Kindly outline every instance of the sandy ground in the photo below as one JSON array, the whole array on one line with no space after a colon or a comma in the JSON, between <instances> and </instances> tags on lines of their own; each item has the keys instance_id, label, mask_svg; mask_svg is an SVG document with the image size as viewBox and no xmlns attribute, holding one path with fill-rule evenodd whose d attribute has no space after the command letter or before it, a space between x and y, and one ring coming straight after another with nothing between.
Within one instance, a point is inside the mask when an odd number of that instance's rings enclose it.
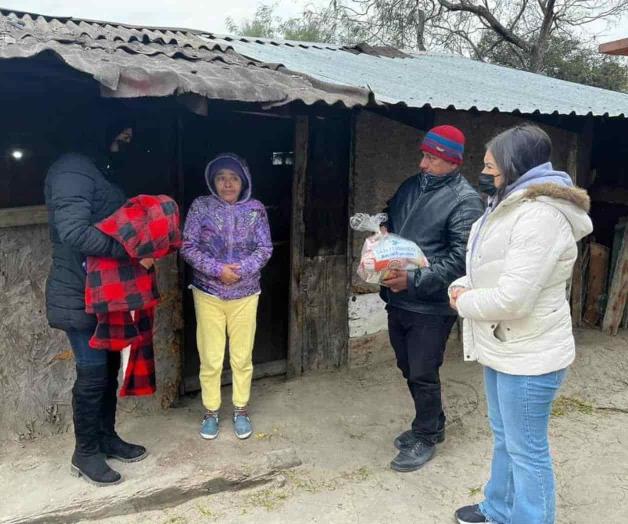
<instances>
[{"instance_id":1,"label":"sandy ground","mask_svg":"<svg viewBox=\"0 0 628 524\"><path fill-rule=\"evenodd\" d=\"M203 496L173 507L102 520L108 524L154 523L177 524L209 522L232 523L453 523L452 511L461 505L481 500L481 491L488 474L491 448L480 366L462 362L459 346L450 347L442 373L448 416L447 439L434 459L419 472L402 474L391 471L388 465L394 454L392 439L408 425L413 410L404 383L392 362L377 367L313 375L290 381L274 379L257 382L252 414L256 432L250 445L271 449L294 448L304 465L278 474L273 481L257 488ZM550 431L557 478L557 523L569 524L628 522L628 332L613 338L591 331L578 332L578 357L554 407ZM198 466L211 464L217 453L224 462L220 439L233 439L228 420L218 441L205 443L206 453L197 455ZM187 399L186 405L192 418L200 410L199 399ZM243 448L229 448L234 455ZM191 422L181 431L191 431Z\"/></svg>"}]
</instances>

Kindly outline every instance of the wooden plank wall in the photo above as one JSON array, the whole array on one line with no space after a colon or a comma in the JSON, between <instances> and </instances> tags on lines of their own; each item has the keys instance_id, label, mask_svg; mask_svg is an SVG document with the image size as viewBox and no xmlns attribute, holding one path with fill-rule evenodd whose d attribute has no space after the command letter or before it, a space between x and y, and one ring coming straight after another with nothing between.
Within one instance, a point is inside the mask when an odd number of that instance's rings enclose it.
<instances>
[{"instance_id":1,"label":"wooden plank wall","mask_svg":"<svg viewBox=\"0 0 628 524\"><path fill-rule=\"evenodd\" d=\"M350 150L350 119L345 115L338 117L299 117L296 122L295 145L295 176L293 184L292 250L291 279L290 346L288 352L288 375L295 375L304 371L339 367L347 363L348 339L348 280L347 261L349 164Z\"/></svg>"}]
</instances>

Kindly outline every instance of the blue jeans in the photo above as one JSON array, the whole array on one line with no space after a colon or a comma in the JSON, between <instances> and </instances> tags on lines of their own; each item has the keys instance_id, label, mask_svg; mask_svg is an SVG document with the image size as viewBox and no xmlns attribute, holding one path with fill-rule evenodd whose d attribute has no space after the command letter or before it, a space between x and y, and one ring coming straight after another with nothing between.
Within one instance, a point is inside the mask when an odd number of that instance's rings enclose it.
<instances>
[{"instance_id":1,"label":"blue jeans","mask_svg":"<svg viewBox=\"0 0 628 524\"><path fill-rule=\"evenodd\" d=\"M65 332L70 342L74 355L77 367L85 367L106 365L108 360L108 351L92 349L89 345L89 341L93 335L94 329L86 330L70 329Z\"/></svg>"},{"instance_id":2,"label":"blue jeans","mask_svg":"<svg viewBox=\"0 0 628 524\"><path fill-rule=\"evenodd\" d=\"M485 367L484 374L489 419L494 438L494 446L490 480L484 488L485 499L480 505L480 510L492 522L500 524L553 524L555 519L555 485L548 439L548 427L552 404L558 390L566 375L566 369L538 376L510 375Z\"/></svg>"}]
</instances>

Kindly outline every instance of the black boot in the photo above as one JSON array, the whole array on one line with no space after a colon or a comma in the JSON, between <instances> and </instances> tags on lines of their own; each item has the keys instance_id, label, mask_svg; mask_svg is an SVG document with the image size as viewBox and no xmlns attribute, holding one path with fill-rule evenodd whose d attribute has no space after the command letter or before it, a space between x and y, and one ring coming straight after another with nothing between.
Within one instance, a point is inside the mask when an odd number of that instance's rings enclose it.
<instances>
[{"instance_id":1,"label":"black boot","mask_svg":"<svg viewBox=\"0 0 628 524\"><path fill-rule=\"evenodd\" d=\"M115 430L115 422L117 402L118 375L120 367L120 353L116 352L108 352L108 369L107 386L103 403L102 418L102 433L100 443L100 449L107 457L116 459L125 462L136 462L144 459L148 454L146 448L142 446L125 442L118 436Z\"/></svg>"},{"instance_id":2,"label":"black boot","mask_svg":"<svg viewBox=\"0 0 628 524\"><path fill-rule=\"evenodd\" d=\"M82 477L89 482L99 486L112 485L120 483L122 479L120 474L108 466L99 448L99 444L101 433L101 415L103 402L107 381L107 366L77 367L77 377L73 389L73 414L76 444L71 463L71 473L78 477Z\"/></svg>"}]
</instances>

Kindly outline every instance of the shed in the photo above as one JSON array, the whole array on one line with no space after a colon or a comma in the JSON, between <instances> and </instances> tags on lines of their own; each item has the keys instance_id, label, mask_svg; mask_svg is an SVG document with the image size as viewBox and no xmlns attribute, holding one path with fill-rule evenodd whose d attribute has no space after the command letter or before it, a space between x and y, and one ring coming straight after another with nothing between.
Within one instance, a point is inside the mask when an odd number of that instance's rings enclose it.
<instances>
[{"instance_id":1,"label":"shed","mask_svg":"<svg viewBox=\"0 0 628 524\"><path fill-rule=\"evenodd\" d=\"M613 222L628 211L623 199L612 213L607 208L628 185L624 160L628 147L628 96L456 57L365 46L351 47L223 36L197 30L145 27L19 12L0 8L0 110L4 117L0 141L0 380L5 396L0 412L0 437L28 438L66 430L70 424L70 391L74 372L71 352L63 334L46 327L43 292L51 256L41 185L48 165L62 152L59 138L72 133L91 115L90 132L103 133L97 114L133 111L137 118L139 151L133 165L135 176L125 182L127 193L166 193L177 199L184 213L191 201L205 190L202 174L206 161L225 149L243 155L252 167L255 194L267 206L276 253L265 270L254 361L257 376L301 373L378 361L387 351L383 309L374 289L359 282L354 270L363 237L348 230L348 217L354 212L378 212L400 183L415 172L419 156L417 142L432 125L451 122L467 134L465 173L473 183L479 175L484 143L495 133L527 118L541 124L554 139L556 165L569 171L580 185L601 191L595 208L601 241L611 243ZM152 399L127 399L122 407L130 412L169 408L180 395L198 388L198 360L194 341L195 322L185 265L173 255L159 264L158 271L163 298L156 321L157 393Z\"/></svg>"}]
</instances>

